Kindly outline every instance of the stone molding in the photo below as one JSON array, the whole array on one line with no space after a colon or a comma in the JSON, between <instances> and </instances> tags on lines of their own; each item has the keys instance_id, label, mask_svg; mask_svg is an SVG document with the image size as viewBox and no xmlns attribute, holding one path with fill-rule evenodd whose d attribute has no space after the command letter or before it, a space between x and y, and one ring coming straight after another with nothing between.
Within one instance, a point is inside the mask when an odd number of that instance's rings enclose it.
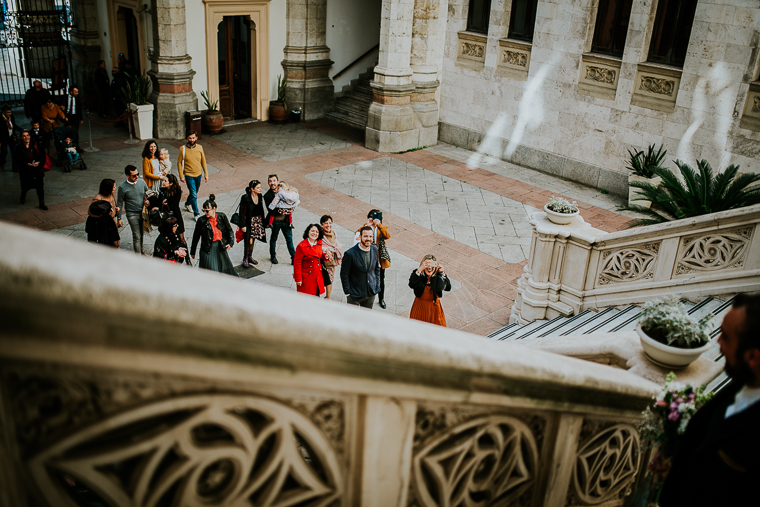
<instances>
[{"instance_id":1,"label":"stone molding","mask_svg":"<svg viewBox=\"0 0 760 507\"><path fill-rule=\"evenodd\" d=\"M682 74L682 69L663 65L648 63L638 63L631 104L642 107L664 112L675 112L676 102Z\"/></svg>"},{"instance_id":2,"label":"stone molding","mask_svg":"<svg viewBox=\"0 0 760 507\"><path fill-rule=\"evenodd\" d=\"M587 53L582 55L580 69L577 91L582 94L608 100L614 100L620 75L620 70L622 61L619 59Z\"/></svg>"},{"instance_id":3,"label":"stone molding","mask_svg":"<svg viewBox=\"0 0 760 507\"><path fill-rule=\"evenodd\" d=\"M749 88L744 108L740 122L740 127L754 131L760 132L760 81L754 81L749 84Z\"/></svg>"},{"instance_id":4,"label":"stone molding","mask_svg":"<svg viewBox=\"0 0 760 507\"><path fill-rule=\"evenodd\" d=\"M457 33L457 54L456 63L464 65L475 70L482 70L485 64L486 51L488 38L486 35L463 31Z\"/></svg>"},{"instance_id":5,"label":"stone molding","mask_svg":"<svg viewBox=\"0 0 760 507\"><path fill-rule=\"evenodd\" d=\"M543 212L534 213L531 222L533 229L529 258L523 275L518 282L518 296L509 321L523 324L535 320L573 315L588 309L644 302L661 293L663 289L676 290L682 298L758 291L760 286L760 205L749 207L608 234L589 226L579 216L573 223L561 226L549 222Z\"/></svg>"},{"instance_id":6,"label":"stone molding","mask_svg":"<svg viewBox=\"0 0 760 507\"><path fill-rule=\"evenodd\" d=\"M526 80L529 73L532 49L532 44L508 39L500 39L499 44L496 69L496 73L503 76L521 80Z\"/></svg>"}]
</instances>

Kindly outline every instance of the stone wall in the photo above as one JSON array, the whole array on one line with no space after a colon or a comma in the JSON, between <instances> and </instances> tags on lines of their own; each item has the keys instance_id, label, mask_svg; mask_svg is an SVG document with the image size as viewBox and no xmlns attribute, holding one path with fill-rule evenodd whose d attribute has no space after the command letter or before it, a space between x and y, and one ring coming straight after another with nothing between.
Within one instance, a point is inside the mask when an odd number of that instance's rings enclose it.
<instances>
[{"instance_id":1,"label":"stone wall","mask_svg":"<svg viewBox=\"0 0 760 507\"><path fill-rule=\"evenodd\" d=\"M760 6L753 0L699 0L683 70L645 65L658 0L634 0L622 61L609 58L598 60L591 71L586 70L594 56L589 55L598 0L542 0L538 3L533 45L524 45L506 39L512 0L492 0L488 37L460 33L466 29L468 0L449 0L445 50L441 86L440 117L440 140L479 151L625 196L627 187L625 163L628 148L643 149L650 143L665 144L668 164L677 158L691 162L704 158L716 168L739 163L742 172L760 172L760 129L750 116L760 114L746 99L755 100L750 84L758 79L758 44L760 40ZM671 85L669 96L648 92L642 82L651 71ZM609 78L591 75L601 67Z\"/></svg>"}]
</instances>

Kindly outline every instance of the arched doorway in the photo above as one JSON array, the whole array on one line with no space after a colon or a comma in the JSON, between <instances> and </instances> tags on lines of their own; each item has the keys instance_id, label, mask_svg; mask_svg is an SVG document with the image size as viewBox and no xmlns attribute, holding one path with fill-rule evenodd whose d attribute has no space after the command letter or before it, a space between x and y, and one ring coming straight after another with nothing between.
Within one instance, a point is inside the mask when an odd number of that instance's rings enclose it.
<instances>
[{"instance_id":1,"label":"arched doorway","mask_svg":"<svg viewBox=\"0 0 760 507\"><path fill-rule=\"evenodd\" d=\"M241 119L255 116L252 107L253 86L256 81L254 56L255 52L255 27L248 16L240 15L224 16L217 26L218 77L219 83L219 108L225 119Z\"/></svg>"},{"instance_id":2,"label":"arched doorway","mask_svg":"<svg viewBox=\"0 0 760 507\"><path fill-rule=\"evenodd\" d=\"M124 6L119 6L116 15L116 35L118 43L118 53L123 53L127 59L131 62L136 73L141 75L141 68L137 20L132 9Z\"/></svg>"}]
</instances>

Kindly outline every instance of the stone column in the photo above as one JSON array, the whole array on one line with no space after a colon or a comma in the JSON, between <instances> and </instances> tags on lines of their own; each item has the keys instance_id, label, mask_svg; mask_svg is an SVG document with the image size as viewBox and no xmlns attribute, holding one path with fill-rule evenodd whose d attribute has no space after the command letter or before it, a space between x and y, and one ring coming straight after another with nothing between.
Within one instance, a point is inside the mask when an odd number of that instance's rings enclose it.
<instances>
[{"instance_id":1,"label":"stone column","mask_svg":"<svg viewBox=\"0 0 760 507\"><path fill-rule=\"evenodd\" d=\"M445 28L445 20L440 17L440 0L416 0L414 7L414 18L413 22L410 66L413 72L412 80L415 88L411 98L411 105L415 115L415 129L419 130L418 146L432 146L437 144L439 112L439 106L436 100L436 92L439 86L438 73L439 69L438 64L442 63Z\"/></svg>"},{"instance_id":2,"label":"stone column","mask_svg":"<svg viewBox=\"0 0 760 507\"><path fill-rule=\"evenodd\" d=\"M101 58L101 49L99 38L98 8L96 0L71 0L72 19L76 23L72 26L70 44L72 65L70 70L71 74L71 83L76 85L80 88L82 104L87 107L97 107L97 91L94 84L94 73L97 68L97 63Z\"/></svg>"},{"instance_id":3,"label":"stone column","mask_svg":"<svg viewBox=\"0 0 760 507\"><path fill-rule=\"evenodd\" d=\"M331 109L334 101L334 84L328 76L329 69L333 63L329 58L330 49L326 45L326 0L287 0L287 45L284 50L285 58L282 63L287 81L286 102L289 110L302 108L302 119L307 120L321 118Z\"/></svg>"},{"instance_id":4,"label":"stone column","mask_svg":"<svg viewBox=\"0 0 760 507\"><path fill-rule=\"evenodd\" d=\"M153 82L153 90L149 101L155 104L154 116L155 122L154 130L157 137L165 139L181 139L185 137L184 112L198 108L198 99L192 88L192 79L195 73L191 67L191 58L187 53L185 1L181 0L156 0L152 8L154 53L151 59L151 69L147 72Z\"/></svg>"}]
</instances>

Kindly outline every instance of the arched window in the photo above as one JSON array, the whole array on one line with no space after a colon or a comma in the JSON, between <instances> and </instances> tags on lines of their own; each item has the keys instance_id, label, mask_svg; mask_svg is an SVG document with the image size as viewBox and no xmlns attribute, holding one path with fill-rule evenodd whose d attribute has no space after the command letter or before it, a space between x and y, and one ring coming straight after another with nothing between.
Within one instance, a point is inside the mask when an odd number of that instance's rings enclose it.
<instances>
[{"instance_id":1,"label":"arched window","mask_svg":"<svg viewBox=\"0 0 760 507\"><path fill-rule=\"evenodd\" d=\"M616 57L622 57L624 49L628 26L632 5L632 0L600 0L597 13L595 28L591 51L595 53L605 54Z\"/></svg>"},{"instance_id":2,"label":"arched window","mask_svg":"<svg viewBox=\"0 0 760 507\"><path fill-rule=\"evenodd\" d=\"M467 31L485 34L487 34L488 30L491 4L491 0L470 0L467 23Z\"/></svg>"},{"instance_id":3,"label":"arched window","mask_svg":"<svg viewBox=\"0 0 760 507\"><path fill-rule=\"evenodd\" d=\"M649 50L648 61L682 67L684 63L694 16L698 0L659 0Z\"/></svg>"}]
</instances>

